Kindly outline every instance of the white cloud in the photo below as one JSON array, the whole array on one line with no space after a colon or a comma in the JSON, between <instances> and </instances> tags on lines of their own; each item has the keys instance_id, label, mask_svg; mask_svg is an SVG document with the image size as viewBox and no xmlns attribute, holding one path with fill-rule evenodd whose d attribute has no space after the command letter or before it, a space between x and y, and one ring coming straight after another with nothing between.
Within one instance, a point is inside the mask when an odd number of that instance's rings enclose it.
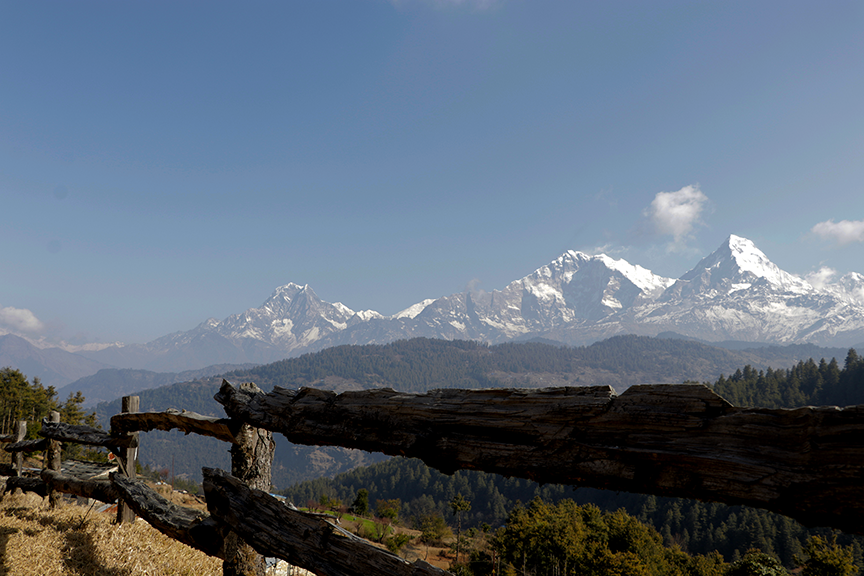
<instances>
[{"instance_id":1,"label":"white cloud","mask_svg":"<svg viewBox=\"0 0 864 576\"><path fill-rule=\"evenodd\" d=\"M805 280L815 288L822 289L831 284L833 279L837 272L833 269L823 265L819 270L805 274Z\"/></svg>"},{"instance_id":2,"label":"white cloud","mask_svg":"<svg viewBox=\"0 0 864 576\"><path fill-rule=\"evenodd\" d=\"M675 250L681 247L684 240L690 236L695 226L701 223L700 217L708 202L707 196L700 191L698 184L686 186L675 192L658 192L649 207L645 209L644 214L652 223L656 232L662 235L671 235L674 239L669 250Z\"/></svg>"},{"instance_id":3,"label":"white cloud","mask_svg":"<svg viewBox=\"0 0 864 576\"><path fill-rule=\"evenodd\" d=\"M838 244L842 246L854 242L864 242L864 220L854 221L845 220L835 223L833 219L816 224L810 231L823 239L833 240Z\"/></svg>"},{"instance_id":4,"label":"white cloud","mask_svg":"<svg viewBox=\"0 0 864 576\"><path fill-rule=\"evenodd\" d=\"M21 332L29 334L35 334L44 330L45 326L30 310L11 307L0 308L0 328L13 332Z\"/></svg>"}]
</instances>

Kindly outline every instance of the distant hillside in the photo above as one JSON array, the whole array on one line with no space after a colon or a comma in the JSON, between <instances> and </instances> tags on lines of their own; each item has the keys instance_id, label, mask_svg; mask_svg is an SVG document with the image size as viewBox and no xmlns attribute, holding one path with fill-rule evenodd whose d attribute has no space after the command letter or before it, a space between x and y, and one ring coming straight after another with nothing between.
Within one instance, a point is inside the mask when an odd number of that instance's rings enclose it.
<instances>
[{"instance_id":1,"label":"distant hillside","mask_svg":"<svg viewBox=\"0 0 864 576\"><path fill-rule=\"evenodd\" d=\"M722 374L730 374L746 365L759 369L787 367L807 358L844 357L847 349L821 348L811 345L769 346L745 350L729 350L690 340L626 335L611 338L588 346L572 347L533 342L501 344L490 346L472 341L453 341L419 338L383 345L341 346L225 375L229 380L251 381L268 390L275 385L290 388L311 386L336 390L388 387L405 392L419 392L439 388L525 387L610 385L619 393L634 384L657 383L678 383L686 381L713 382Z\"/></svg>"},{"instance_id":2,"label":"distant hillside","mask_svg":"<svg viewBox=\"0 0 864 576\"><path fill-rule=\"evenodd\" d=\"M721 374L731 375L748 364L758 370L772 367L787 368L806 357L823 357L829 349L790 347L767 348L760 352L723 350L695 342L623 335L586 347L570 348L538 343L506 344L489 346L470 341L447 341L420 338L383 345L345 346L224 375L231 382L253 381L267 392L277 385L288 388L311 386L339 391L383 387L410 392L422 392L435 388L530 387L609 384L620 392L633 384L690 381L715 382ZM201 466L228 466L227 447L214 440L174 433L151 432L143 439L140 454L142 462L155 467L171 468L172 462L176 473L199 479ZM333 475L359 465L381 460L380 456L337 448L293 446L277 434L277 450L272 482L279 488L301 480ZM176 408L223 417L222 407L212 399L222 381L220 376L140 391L142 411ZM120 411L120 399L96 406L97 418L107 427L110 416Z\"/></svg>"},{"instance_id":3,"label":"distant hillside","mask_svg":"<svg viewBox=\"0 0 864 576\"><path fill-rule=\"evenodd\" d=\"M58 390L58 395L62 400L70 393L80 391L87 398L82 407L89 408L101 402L106 402L142 390L156 388L180 382L188 382L206 378L234 370L247 370L255 367L255 364L219 364L200 369L176 373L160 373L143 370L109 368L100 370L95 374L83 377L69 384Z\"/></svg>"},{"instance_id":4,"label":"distant hillside","mask_svg":"<svg viewBox=\"0 0 864 576\"><path fill-rule=\"evenodd\" d=\"M27 340L11 334L0 336L0 367L11 367L19 370L31 380L35 377L39 378L45 386L62 387L84 376L92 374L101 369L106 368L106 364L57 348L42 349L30 344Z\"/></svg>"}]
</instances>

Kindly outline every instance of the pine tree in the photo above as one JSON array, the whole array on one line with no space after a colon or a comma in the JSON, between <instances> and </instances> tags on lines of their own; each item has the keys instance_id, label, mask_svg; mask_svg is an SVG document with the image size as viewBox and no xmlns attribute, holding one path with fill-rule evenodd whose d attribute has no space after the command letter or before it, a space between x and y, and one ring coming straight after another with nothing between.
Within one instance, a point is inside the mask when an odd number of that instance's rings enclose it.
<instances>
[{"instance_id":1,"label":"pine tree","mask_svg":"<svg viewBox=\"0 0 864 576\"><path fill-rule=\"evenodd\" d=\"M810 538L803 549L806 559L796 556L794 561L802 568L801 576L850 576L859 570L853 560L854 556L852 546L842 547L837 544L835 534L830 542L823 538L816 536Z\"/></svg>"},{"instance_id":2,"label":"pine tree","mask_svg":"<svg viewBox=\"0 0 864 576\"><path fill-rule=\"evenodd\" d=\"M355 500L352 504L352 510L356 515L363 516L367 514L369 510L369 494L367 489L363 488L358 490Z\"/></svg>"},{"instance_id":3,"label":"pine tree","mask_svg":"<svg viewBox=\"0 0 864 576\"><path fill-rule=\"evenodd\" d=\"M458 493L450 502L450 507L457 519L457 529L456 552L456 562L459 563L459 557L461 536L462 512L471 510L471 503L463 497L461 493Z\"/></svg>"}]
</instances>

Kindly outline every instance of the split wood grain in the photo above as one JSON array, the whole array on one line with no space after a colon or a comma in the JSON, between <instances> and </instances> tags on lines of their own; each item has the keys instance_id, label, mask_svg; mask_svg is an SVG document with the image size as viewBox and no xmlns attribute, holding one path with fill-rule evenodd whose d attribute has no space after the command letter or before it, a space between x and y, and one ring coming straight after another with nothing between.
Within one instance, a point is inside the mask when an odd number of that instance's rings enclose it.
<instances>
[{"instance_id":1,"label":"split wood grain","mask_svg":"<svg viewBox=\"0 0 864 576\"><path fill-rule=\"evenodd\" d=\"M635 385L618 397L610 387L570 387L539 389L432 390L424 394L407 394L385 389L336 393L310 388L291 390L277 388L267 394L236 389L225 381L215 397L229 416L284 435L290 442L314 445L333 445L417 458L445 473L468 468L530 479L543 483L556 483L755 506L790 516L808 526L828 526L864 534L864 406L775 409L735 407L703 385Z\"/></svg>"},{"instance_id":2,"label":"split wood grain","mask_svg":"<svg viewBox=\"0 0 864 576\"><path fill-rule=\"evenodd\" d=\"M213 437L229 443L236 443L234 434L229 426L230 420L207 416L185 410L169 409L162 412L130 413L123 413L115 415L110 419L112 433L143 432L155 430L169 431L177 428L187 434L192 433Z\"/></svg>"},{"instance_id":3,"label":"split wood grain","mask_svg":"<svg viewBox=\"0 0 864 576\"><path fill-rule=\"evenodd\" d=\"M117 473L111 473L110 478L112 483L118 491L120 496L134 511L137 515L164 534L212 556L221 558L222 536L218 523L207 514L199 510L174 504L158 494L143 481L131 479Z\"/></svg>"},{"instance_id":4,"label":"split wood grain","mask_svg":"<svg viewBox=\"0 0 864 576\"><path fill-rule=\"evenodd\" d=\"M39 435L49 439L65 442L77 443L87 445L111 448L125 448L131 446L138 439L130 436L115 436L97 428L81 425L72 425L64 423L43 420Z\"/></svg>"},{"instance_id":5,"label":"split wood grain","mask_svg":"<svg viewBox=\"0 0 864 576\"><path fill-rule=\"evenodd\" d=\"M229 527L262 555L284 559L289 563L323 576L366 576L380 574L399 576L443 576L451 574L420 560L411 563L339 528L320 517L293 510L265 492L250 487L237 478L217 469L203 468L204 486L208 508L212 516Z\"/></svg>"},{"instance_id":6,"label":"split wood grain","mask_svg":"<svg viewBox=\"0 0 864 576\"><path fill-rule=\"evenodd\" d=\"M84 480L71 476L62 474L50 469L46 469L41 472L41 478L50 490L97 500L106 503L112 503L118 500L119 496L119 492L110 481L104 480Z\"/></svg>"}]
</instances>

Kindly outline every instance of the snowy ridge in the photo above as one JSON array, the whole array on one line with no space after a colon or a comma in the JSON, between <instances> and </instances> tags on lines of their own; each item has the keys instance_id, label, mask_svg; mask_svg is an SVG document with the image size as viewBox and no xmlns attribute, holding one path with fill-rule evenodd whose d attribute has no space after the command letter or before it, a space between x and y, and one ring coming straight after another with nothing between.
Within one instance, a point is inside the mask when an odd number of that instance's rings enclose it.
<instances>
[{"instance_id":1,"label":"snowy ridge","mask_svg":"<svg viewBox=\"0 0 864 576\"><path fill-rule=\"evenodd\" d=\"M406 318L413 319L432 303L436 300L433 299L426 299L405 309L399 312L392 317L394 318Z\"/></svg>"},{"instance_id":2,"label":"snowy ridge","mask_svg":"<svg viewBox=\"0 0 864 576\"><path fill-rule=\"evenodd\" d=\"M571 344L584 344L625 332L651 336L667 330L710 341L737 340L784 344L809 342L833 346L850 346L864 341L864 274L850 273L831 283L832 271L820 271L812 283L782 270L746 238L730 235L721 246L676 280L659 276L640 266L602 254L594 256L572 250L500 290L459 293L435 299L425 299L389 317L372 310L356 312L341 303L323 302L309 286L291 283L278 287L261 306L220 320L208 319L192 330L169 335L135 349L135 363L146 357L164 368L185 369L190 357L203 365L224 362L268 362L340 344L379 344L417 336L451 339L473 339L494 343L520 338L543 337Z\"/></svg>"}]
</instances>

